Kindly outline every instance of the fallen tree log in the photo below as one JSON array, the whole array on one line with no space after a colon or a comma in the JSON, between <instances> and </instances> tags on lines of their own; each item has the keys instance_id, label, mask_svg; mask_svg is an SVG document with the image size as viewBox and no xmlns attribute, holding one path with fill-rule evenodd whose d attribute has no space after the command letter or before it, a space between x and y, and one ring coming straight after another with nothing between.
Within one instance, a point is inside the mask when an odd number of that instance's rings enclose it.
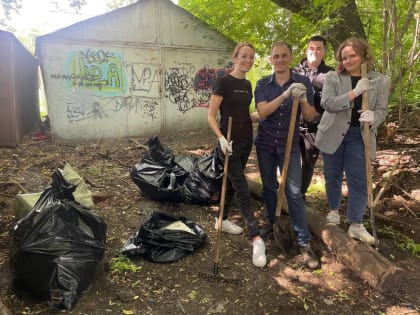
<instances>
[{"instance_id":1,"label":"fallen tree log","mask_svg":"<svg viewBox=\"0 0 420 315\"><path fill-rule=\"evenodd\" d=\"M389 292L394 291L400 287L403 281L403 270L399 268L370 246L358 241L354 240L348 236L346 232L338 226L326 222L325 218L317 213L314 209L306 206L306 211L309 228L313 234L319 238L336 254L340 261L369 283L370 286L382 292Z\"/></svg>"},{"instance_id":2,"label":"fallen tree log","mask_svg":"<svg viewBox=\"0 0 420 315\"><path fill-rule=\"evenodd\" d=\"M338 226L327 223L324 217L309 207L306 207L307 218L310 231L327 245L329 249L335 253L340 261L363 279L372 287L382 292L387 292L394 291L402 285L403 279L403 270L393 264L372 247L361 242L352 239ZM261 197L261 193L262 189L259 183L248 179L251 195ZM283 204L282 211L288 212L287 205Z\"/></svg>"},{"instance_id":3,"label":"fallen tree log","mask_svg":"<svg viewBox=\"0 0 420 315\"><path fill-rule=\"evenodd\" d=\"M254 180L252 180L249 178L247 178L248 186L250 193L254 198L258 200L262 200L262 184Z\"/></svg>"}]
</instances>

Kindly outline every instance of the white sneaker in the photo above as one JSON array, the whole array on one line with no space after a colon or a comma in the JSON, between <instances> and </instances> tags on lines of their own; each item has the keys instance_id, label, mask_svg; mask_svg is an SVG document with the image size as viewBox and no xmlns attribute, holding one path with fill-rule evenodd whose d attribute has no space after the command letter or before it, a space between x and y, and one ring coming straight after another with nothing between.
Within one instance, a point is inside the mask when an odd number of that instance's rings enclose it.
<instances>
[{"instance_id":1,"label":"white sneaker","mask_svg":"<svg viewBox=\"0 0 420 315\"><path fill-rule=\"evenodd\" d=\"M257 267L264 267L266 264L265 245L263 240L261 239L257 239L253 241L253 254L252 258L253 264Z\"/></svg>"},{"instance_id":2,"label":"white sneaker","mask_svg":"<svg viewBox=\"0 0 420 315\"><path fill-rule=\"evenodd\" d=\"M361 240L361 241L374 246L375 242L374 237L368 232L362 224L356 224L354 225L350 225L349 229L348 230L348 234L350 237L355 238Z\"/></svg>"},{"instance_id":3,"label":"white sneaker","mask_svg":"<svg viewBox=\"0 0 420 315\"><path fill-rule=\"evenodd\" d=\"M340 224L340 216L338 210L330 210L326 217L327 222L329 223L338 224L336 225Z\"/></svg>"},{"instance_id":4,"label":"white sneaker","mask_svg":"<svg viewBox=\"0 0 420 315\"><path fill-rule=\"evenodd\" d=\"M233 223L227 219L226 219L222 221L222 231L227 233L234 234L240 234L243 232L243 228ZM215 229L218 230L218 218L216 218Z\"/></svg>"}]
</instances>

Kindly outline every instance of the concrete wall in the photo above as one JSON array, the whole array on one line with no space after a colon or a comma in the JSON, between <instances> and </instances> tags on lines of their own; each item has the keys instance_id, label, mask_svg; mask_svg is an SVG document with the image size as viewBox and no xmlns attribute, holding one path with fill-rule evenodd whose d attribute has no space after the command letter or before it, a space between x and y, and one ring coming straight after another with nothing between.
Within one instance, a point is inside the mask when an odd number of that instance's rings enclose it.
<instances>
[{"instance_id":1,"label":"concrete wall","mask_svg":"<svg viewBox=\"0 0 420 315\"><path fill-rule=\"evenodd\" d=\"M232 42L168 0L142 0L134 4L103 15L76 24L64 29L37 38L37 54L39 58L45 86L53 139L57 142L69 142L93 139L138 136L146 136L207 128L207 110L212 86L217 76L224 74L234 45Z\"/></svg>"}]
</instances>

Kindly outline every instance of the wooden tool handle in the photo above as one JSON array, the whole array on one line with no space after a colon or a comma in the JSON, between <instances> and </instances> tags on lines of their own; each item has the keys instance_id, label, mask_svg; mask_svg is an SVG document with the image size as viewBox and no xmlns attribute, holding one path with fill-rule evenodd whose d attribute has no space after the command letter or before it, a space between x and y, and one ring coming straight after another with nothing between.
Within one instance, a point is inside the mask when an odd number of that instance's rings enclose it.
<instances>
[{"instance_id":1,"label":"wooden tool handle","mask_svg":"<svg viewBox=\"0 0 420 315\"><path fill-rule=\"evenodd\" d=\"M297 115L299 103L299 98L294 98L290 120L287 140L285 154L283 164L281 172L281 177L279 189L276 210L276 219L280 217L285 188L287 177L288 168L291 152L293 137L295 132Z\"/></svg>"},{"instance_id":2,"label":"wooden tool handle","mask_svg":"<svg viewBox=\"0 0 420 315\"><path fill-rule=\"evenodd\" d=\"M221 192L218 221L217 228L216 250L214 262L215 263L214 272L215 276L217 273L219 259L220 247L219 241L220 243L220 236L222 228L222 224L224 211L224 207L226 190L227 183L228 171L229 155L226 150L224 158L224 163L223 178ZM230 143L231 137L232 121L232 117L229 117L228 123L227 138L227 142Z\"/></svg>"},{"instance_id":3,"label":"wooden tool handle","mask_svg":"<svg viewBox=\"0 0 420 315\"><path fill-rule=\"evenodd\" d=\"M367 184L368 200L368 206L371 207L373 206L372 179L371 174L372 173L371 169L370 142L370 134L369 123L365 122L363 124L363 134L365 151L366 169ZM368 91L364 91L362 95L362 110L364 111L369 109L368 98ZM367 66L364 62L361 65L361 78L367 78Z\"/></svg>"}]
</instances>

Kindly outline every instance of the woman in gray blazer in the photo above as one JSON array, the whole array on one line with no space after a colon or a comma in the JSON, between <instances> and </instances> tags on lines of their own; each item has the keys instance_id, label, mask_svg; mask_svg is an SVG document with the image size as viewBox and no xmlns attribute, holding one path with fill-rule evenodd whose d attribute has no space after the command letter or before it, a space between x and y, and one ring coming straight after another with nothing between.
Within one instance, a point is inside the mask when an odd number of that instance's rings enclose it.
<instances>
[{"instance_id":1,"label":"woman in gray blazer","mask_svg":"<svg viewBox=\"0 0 420 315\"><path fill-rule=\"evenodd\" d=\"M321 104L325 111L319 124L315 144L322 153L325 181L325 187L330 211L327 216L327 221L336 224L340 223L339 209L341 204L343 175L345 174L348 189L347 218L350 225L348 232L349 236L370 244L374 244L374 238L367 232L362 223L367 203L367 189L365 155L361 121L370 124L370 158L375 159L377 128L386 118L389 89L389 79L385 76L372 70L374 61L368 44L363 38L351 37L344 41L339 47L336 53L336 59L338 63L338 70L329 72L324 83ZM368 90L368 110L362 112L362 94ZM361 78L361 63L366 63L368 70L367 78Z\"/></svg>"}]
</instances>

